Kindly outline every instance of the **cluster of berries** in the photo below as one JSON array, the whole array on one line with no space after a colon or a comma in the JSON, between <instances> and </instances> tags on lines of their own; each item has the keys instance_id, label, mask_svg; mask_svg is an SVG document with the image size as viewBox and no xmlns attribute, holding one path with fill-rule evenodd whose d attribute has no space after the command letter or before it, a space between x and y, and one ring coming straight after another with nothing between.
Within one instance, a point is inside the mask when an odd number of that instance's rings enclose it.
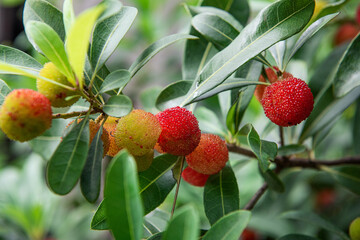
<instances>
[{"instance_id":1,"label":"cluster of berries","mask_svg":"<svg viewBox=\"0 0 360 240\"><path fill-rule=\"evenodd\" d=\"M281 73L277 67L265 69L267 79L272 84L268 86L262 85L258 85L255 90L255 95L262 105L266 116L274 123L282 127L292 126L298 124L304 120L309 116L313 109L314 102L311 90L303 80L294 77L288 72ZM262 82L266 82L264 76L260 76L259 81Z\"/></svg>"}]
</instances>

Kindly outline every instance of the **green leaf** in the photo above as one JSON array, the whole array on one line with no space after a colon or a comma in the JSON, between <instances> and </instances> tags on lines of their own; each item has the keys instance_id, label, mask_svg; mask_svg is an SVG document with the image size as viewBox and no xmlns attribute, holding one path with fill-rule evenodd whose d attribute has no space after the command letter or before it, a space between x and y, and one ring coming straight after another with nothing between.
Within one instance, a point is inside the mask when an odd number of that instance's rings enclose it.
<instances>
[{"instance_id":1,"label":"green leaf","mask_svg":"<svg viewBox=\"0 0 360 240\"><path fill-rule=\"evenodd\" d=\"M158 233L156 233L156 234L146 239L149 240L160 240L164 239L162 238L164 233L162 232Z\"/></svg>"},{"instance_id":2,"label":"green leaf","mask_svg":"<svg viewBox=\"0 0 360 240\"><path fill-rule=\"evenodd\" d=\"M156 234L160 232L160 229L154 224L148 220L144 218L144 226L143 224L144 232L144 236L142 237L149 237Z\"/></svg>"},{"instance_id":3,"label":"green leaf","mask_svg":"<svg viewBox=\"0 0 360 240\"><path fill-rule=\"evenodd\" d=\"M119 89L120 93L122 90L130 80L130 72L126 70L121 69L113 72L108 75L107 76L101 86L99 90L99 93L104 93L115 89Z\"/></svg>"},{"instance_id":4,"label":"green leaf","mask_svg":"<svg viewBox=\"0 0 360 240\"><path fill-rule=\"evenodd\" d=\"M106 222L105 198L100 204L93 217L91 223L91 229L96 230L107 230L109 229L109 225L107 221Z\"/></svg>"},{"instance_id":5,"label":"green leaf","mask_svg":"<svg viewBox=\"0 0 360 240\"><path fill-rule=\"evenodd\" d=\"M284 192L285 188L283 183L280 179L272 170L269 169L264 172L260 171L261 174L264 179L268 185L271 190L279 192Z\"/></svg>"},{"instance_id":6,"label":"green leaf","mask_svg":"<svg viewBox=\"0 0 360 240\"><path fill-rule=\"evenodd\" d=\"M194 114L196 118L197 118L199 122L199 126L202 131L218 135L225 137L226 135L226 131L223 126L221 122L217 116L214 112L204 107L197 107Z\"/></svg>"},{"instance_id":7,"label":"green leaf","mask_svg":"<svg viewBox=\"0 0 360 240\"><path fill-rule=\"evenodd\" d=\"M295 211L291 211L283 214L282 216L286 218L291 219L299 220L312 225L318 226L336 235L341 239L346 240L350 240L348 236L340 229L336 226L326 220L315 214L311 212Z\"/></svg>"},{"instance_id":8,"label":"green leaf","mask_svg":"<svg viewBox=\"0 0 360 240\"><path fill-rule=\"evenodd\" d=\"M103 131L102 125L92 140L84 168L81 175L80 181L80 185L82 193L86 200L93 203L98 199L100 193L101 171L102 162L103 156L103 143L101 138Z\"/></svg>"},{"instance_id":9,"label":"green leaf","mask_svg":"<svg viewBox=\"0 0 360 240\"><path fill-rule=\"evenodd\" d=\"M66 50L70 64L74 72L81 90L83 85L83 75L87 54L89 43L90 36L95 23L98 17L104 10L104 5L99 5L88 10L87 10L77 17L75 21L72 25L67 36L66 43Z\"/></svg>"},{"instance_id":10,"label":"green leaf","mask_svg":"<svg viewBox=\"0 0 360 240\"><path fill-rule=\"evenodd\" d=\"M57 8L47 1L43 0L27 0L25 2L23 16L23 23L25 27L25 31L30 42L31 42L35 49L39 50L39 49L31 37L29 37L26 27L29 21L37 21L42 22L50 26L59 36L63 41L65 38L65 30L63 22L63 16L62 12L57 9Z\"/></svg>"},{"instance_id":11,"label":"green leaf","mask_svg":"<svg viewBox=\"0 0 360 240\"><path fill-rule=\"evenodd\" d=\"M348 189L354 193L358 195L360 195L360 167L355 165L351 166L344 166L336 168L324 168L322 169L333 175L337 182Z\"/></svg>"},{"instance_id":12,"label":"green leaf","mask_svg":"<svg viewBox=\"0 0 360 240\"><path fill-rule=\"evenodd\" d=\"M249 222L250 221L251 213L250 211L239 210L226 215L218 220L207 232L202 239L205 240L238 240L241 234Z\"/></svg>"},{"instance_id":13,"label":"green leaf","mask_svg":"<svg viewBox=\"0 0 360 240\"><path fill-rule=\"evenodd\" d=\"M110 97L108 101L106 103L103 108L103 111L108 115L115 117L120 117L125 116L131 112L133 106L130 98L124 95L120 95L118 96L114 96Z\"/></svg>"},{"instance_id":14,"label":"green leaf","mask_svg":"<svg viewBox=\"0 0 360 240\"><path fill-rule=\"evenodd\" d=\"M1 79L0 80L0 105L2 105L6 96L11 92L11 90L9 86Z\"/></svg>"},{"instance_id":15,"label":"green leaf","mask_svg":"<svg viewBox=\"0 0 360 240\"><path fill-rule=\"evenodd\" d=\"M140 97L141 105L142 105L144 110L153 114L157 114L159 110L156 107L156 101L161 91L161 87L157 86L158 87L153 87L147 88L143 91L141 92Z\"/></svg>"},{"instance_id":16,"label":"green leaf","mask_svg":"<svg viewBox=\"0 0 360 240\"><path fill-rule=\"evenodd\" d=\"M288 156L294 154L301 153L307 150L305 146L304 145L296 144L289 144L291 145L281 146L278 150L278 156Z\"/></svg>"},{"instance_id":17,"label":"green leaf","mask_svg":"<svg viewBox=\"0 0 360 240\"><path fill-rule=\"evenodd\" d=\"M143 210L139 193L136 164L133 158L126 150L123 150L113 158L107 171L104 193L105 203L105 210L108 223L115 239L123 239L140 240L142 236Z\"/></svg>"},{"instance_id":18,"label":"green leaf","mask_svg":"<svg viewBox=\"0 0 360 240\"><path fill-rule=\"evenodd\" d=\"M144 206L144 213L146 214L150 212L163 203L165 199L170 192L173 188L176 182L172 175L171 170L174 166L178 157L169 154L165 154L154 158L153 162L149 169L143 172L139 172L139 180L140 192Z\"/></svg>"},{"instance_id":19,"label":"green leaf","mask_svg":"<svg viewBox=\"0 0 360 240\"><path fill-rule=\"evenodd\" d=\"M72 70L65 51L63 42L54 30L49 26L43 22L29 21L26 26L28 34L33 40L45 55L57 68L60 72L64 74L73 85L76 86L76 82L72 73Z\"/></svg>"},{"instance_id":20,"label":"green leaf","mask_svg":"<svg viewBox=\"0 0 360 240\"><path fill-rule=\"evenodd\" d=\"M356 104L356 108L355 115L353 119L353 133L352 131L353 137L353 146L354 152L357 156L358 155L360 154L360 124L358 124L360 121L360 99L358 99Z\"/></svg>"},{"instance_id":21,"label":"green leaf","mask_svg":"<svg viewBox=\"0 0 360 240\"><path fill-rule=\"evenodd\" d=\"M352 41L344 55L338 67L333 83L335 95L337 97L342 97L346 95L356 87L360 86L360 60L358 56L359 51L360 47L360 34Z\"/></svg>"},{"instance_id":22,"label":"green leaf","mask_svg":"<svg viewBox=\"0 0 360 240\"><path fill-rule=\"evenodd\" d=\"M205 213L209 221L212 225L216 222L221 218L227 214L234 211L239 210L240 199L239 198L239 191L237 183L236 178L232 169L230 166L225 166L220 172L209 177L204 188L204 203Z\"/></svg>"},{"instance_id":23,"label":"green leaf","mask_svg":"<svg viewBox=\"0 0 360 240\"><path fill-rule=\"evenodd\" d=\"M279 240L318 240L318 238L313 237L305 235L297 234L289 234L280 238L277 239Z\"/></svg>"},{"instance_id":24,"label":"green leaf","mask_svg":"<svg viewBox=\"0 0 360 240\"><path fill-rule=\"evenodd\" d=\"M224 19L216 15L207 13L203 13L195 16L192 20L192 24L195 29L205 37L208 41L212 43L220 50L224 48L230 44L237 36L239 34L239 30L237 29Z\"/></svg>"},{"instance_id":25,"label":"green leaf","mask_svg":"<svg viewBox=\"0 0 360 240\"><path fill-rule=\"evenodd\" d=\"M8 46L2 45L0 45L0 61L11 65L17 68L19 68L30 72L34 74L38 74L40 69L43 67L39 62L29 55L17 49ZM5 74L9 72L5 71L0 67L0 73Z\"/></svg>"},{"instance_id":26,"label":"green leaf","mask_svg":"<svg viewBox=\"0 0 360 240\"><path fill-rule=\"evenodd\" d=\"M195 208L191 205L186 205L181 208L176 210L174 216L169 223L166 230L163 234L162 240L194 240L198 239L199 233L199 217L197 212Z\"/></svg>"},{"instance_id":27,"label":"green leaf","mask_svg":"<svg viewBox=\"0 0 360 240\"><path fill-rule=\"evenodd\" d=\"M227 47L212 58L204 68L196 79L191 89L184 100L181 104L182 106L188 104L195 98L207 92L220 84L242 65L268 48L277 42L285 39L295 34L303 29L311 18L314 7L314 0L300 0L295 2L291 0L283 0L274 3L261 11L255 19L243 29L236 39Z\"/></svg>"},{"instance_id":28,"label":"green leaf","mask_svg":"<svg viewBox=\"0 0 360 240\"><path fill-rule=\"evenodd\" d=\"M338 0L340 1L332 2L327 2L327 4L315 18L311 20L314 21L324 16L340 11L341 9L349 0Z\"/></svg>"},{"instance_id":29,"label":"green leaf","mask_svg":"<svg viewBox=\"0 0 360 240\"><path fill-rule=\"evenodd\" d=\"M130 73L131 71L131 76L133 76L152 58L159 52L166 47L180 40L187 39L197 39L196 37L191 35L185 34L176 34L168 36L167 36L159 40L152 44L142 52L132 64L129 69Z\"/></svg>"},{"instance_id":30,"label":"green leaf","mask_svg":"<svg viewBox=\"0 0 360 240\"><path fill-rule=\"evenodd\" d=\"M75 127L64 137L62 141L59 145L50 159L47 168L47 180L50 188L56 193L62 195L69 193L76 184L81 175L81 173L85 164L88 152L89 146L89 123L88 116L79 123L75 123Z\"/></svg>"},{"instance_id":31,"label":"green leaf","mask_svg":"<svg viewBox=\"0 0 360 240\"><path fill-rule=\"evenodd\" d=\"M72 25L75 20L75 15L73 7L73 0L65 0L63 4L63 18L65 30L66 33L68 33Z\"/></svg>"},{"instance_id":32,"label":"green leaf","mask_svg":"<svg viewBox=\"0 0 360 240\"><path fill-rule=\"evenodd\" d=\"M112 15L102 19L96 24L92 38L92 43L90 53L90 59L92 67L94 70L94 75L102 67L110 56L114 51L119 44L119 43L131 26L137 14L137 9L133 7L122 7L118 12Z\"/></svg>"},{"instance_id":33,"label":"green leaf","mask_svg":"<svg viewBox=\"0 0 360 240\"><path fill-rule=\"evenodd\" d=\"M192 85L192 81L185 81L181 80L181 81L176 82L169 85L162 90L158 97L156 101L156 105L158 109L163 110L164 110L171 107L177 106L183 101L184 97Z\"/></svg>"}]
</instances>

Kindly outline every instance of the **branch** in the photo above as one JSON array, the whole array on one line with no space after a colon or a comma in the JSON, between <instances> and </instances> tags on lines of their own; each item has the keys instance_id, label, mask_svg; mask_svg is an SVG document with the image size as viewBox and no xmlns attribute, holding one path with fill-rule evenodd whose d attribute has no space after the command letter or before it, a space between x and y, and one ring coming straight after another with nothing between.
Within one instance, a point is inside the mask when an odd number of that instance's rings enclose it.
<instances>
[{"instance_id":1,"label":"branch","mask_svg":"<svg viewBox=\"0 0 360 240\"><path fill-rule=\"evenodd\" d=\"M258 201L261 197L266 191L268 187L268 184L266 183L264 183L261 187L254 195L251 199L246 205L244 208L244 210L252 210Z\"/></svg>"},{"instance_id":2,"label":"branch","mask_svg":"<svg viewBox=\"0 0 360 240\"><path fill-rule=\"evenodd\" d=\"M53 119L57 119L60 118L66 119L79 116L85 115L89 112L87 111L80 111L82 112L77 112L63 113L53 114L52 117ZM92 114L99 112L99 111L94 109L89 113Z\"/></svg>"}]
</instances>

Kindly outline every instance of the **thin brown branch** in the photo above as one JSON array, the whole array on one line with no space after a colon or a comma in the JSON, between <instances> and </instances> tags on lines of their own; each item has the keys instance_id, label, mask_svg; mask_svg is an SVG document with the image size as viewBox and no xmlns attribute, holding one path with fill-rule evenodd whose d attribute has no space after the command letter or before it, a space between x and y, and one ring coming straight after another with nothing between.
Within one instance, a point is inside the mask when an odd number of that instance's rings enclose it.
<instances>
[{"instance_id":1,"label":"thin brown branch","mask_svg":"<svg viewBox=\"0 0 360 240\"><path fill-rule=\"evenodd\" d=\"M238 153L239 154L253 158L256 158L256 155L251 151L247 149L237 146L234 144L227 144L227 147L230 152Z\"/></svg>"},{"instance_id":2,"label":"thin brown branch","mask_svg":"<svg viewBox=\"0 0 360 240\"><path fill-rule=\"evenodd\" d=\"M85 115L89 112L87 111L82 111L78 112L62 113L54 114L53 113L52 118L55 119L61 118L66 119L74 117L83 116L81 115ZM95 110L93 110L89 113L92 114L99 112L99 111L94 109Z\"/></svg>"},{"instance_id":3,"label":"thin brown branch","mask_svg":"<svg viewBox=\"0 0 360 240\"><path fill-rule=\"evenodd\" d=\"M283 127L279 126L280 143L282 147L283 146L285 145L284 134Z\"/></svg>"},{"instance_id":4,"label":"thin brown branch","mask_svg":"<svg viewBox=\"0 0 360 240\"><path fill-rule=\"evenodd\" d=\"M244 210L252 210L258 201L261 197L266 191L268 188L268 184L266 183L264 183L261 187L254 195L246 205L244 208Z\"/></svg>"}]
</instances>

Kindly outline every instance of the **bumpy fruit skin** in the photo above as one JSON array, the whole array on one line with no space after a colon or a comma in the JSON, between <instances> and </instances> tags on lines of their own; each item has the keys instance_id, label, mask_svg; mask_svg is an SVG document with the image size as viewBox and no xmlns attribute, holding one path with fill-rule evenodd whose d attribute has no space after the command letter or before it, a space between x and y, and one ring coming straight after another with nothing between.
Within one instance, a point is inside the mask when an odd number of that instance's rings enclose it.
<instances>
[{"instance_id":1,"label":"bumpy fruit skin","mask_svg":"<svg viewBox=\"0 0 360 240\"><path fill-rule=\"evenodd\" d=\"M142 156L149 152L149 151L153 149L159 137L161 132L161 128L159 122L156 117L152 114L142 110L138 109L133 111L126 116L119 119L116 129L115 134L115 139L116 143L119 148L126 148L132 155L137 156Z\"/></svg>"},{"instance_id":2,"label":"bumpy fruit skin","mask_svg":"<svg viewBox=\"0 0 360 240\"><path fill-rule=\"evenodd\" d=\"M201 187L205 186L206 182L209 177L209 175L204 175L206 174L199 173L191 168L190 167L186 167L183 171L182 173L182 177L185 181L194 186Z\"/></svg>"},{"instance_id":3,"label":"bumpy fruit skin","mask_svg":"<svg viewBox=\"0 0 360 240\"><path fill-rule=\"evenodd\" d=\"M310 89L306 83L300 79L291 77L274 83L267 87L266 87L263 98L261 102L265 113L268 118L277 125L285 127L294 125L298 124L304 120L309 116L312 111L314 102L313 100L313 96Z\"/></svg>"},{"instance_id":4,"label":"bumpy fruit skin","mask_svg":"<svg viewBox=\"0 0 360 240\"><path fill-rule=\"evenodd\" d=\"M72 91L39 78L37 80L37 87L38 91L46 96L50 100L52 107L65 107L70 106L76 102L80 97L74 97L66 101L65 98L76 95L77 93L76 91ZM53 63L49 62L44 65L40 72L40 76L44 77L67 86L73 87L68 81L66 77L59 71Z\"/></svg>"},{"instance_id":5,"label":"bumpy fruit skin","mask_svg":"<svg viewBox=\"0 0 360 240\"><path fill-rule=\"evenodd\" d=\"M11 92L5 99L0 111L0 127L9 138L18 141L22 142L30 140L44 133L47 129L51 127L52 117L51 103L43 94L29 89L18 89Z\"/></svg>"},{"instance_id":6,"label":"bumpy fruit skin","mask_svg":"<svg viewBox=\"0 0 360 240\"><path fill-rule=\"evenodd\" d=\"M109 116L105 122L104 125L104 129L106 129L109 134L109 149L106 154L107 155L113 157L123 148L118 147L115 140L115 132L117 124L118 124L119 118L117 118Z\"/></svg>"},{"instance_id":7,"label":"bumpy fruit skin","mask_svg":"<svg viewBox=\"0 0 360 240\"><path fill-rule=\"evenodd\" d=\"M349 228L349 233L351 240L360 240L360 217L358 217L352 221Z\"/></svg>"},{"instance_id":8,"label":"bumpy fruit skin","mask_svg":"<svg viewBox=\"0 0 360 240\"><path fill-rule=\"evenodd\" d=\"M281 75L283 76L278 76L276 72L272 69L270 68L266 68L265 70L267 77L267 78L271 84L283 79L290 77L293 77L293 75L287 72L285 72ZM268 86L264 85L257 85L254 94L255 96L258 101L261 102L265 89ZM260 75L259 80L259 82L263 82L265 83L266 81L263 75ZM275 66L272 67L277 71L279 71L279 68Z\"/></svg>"},{"instance_id":9,"label":"bumpy fruit skin","mask_svg":"<svg viewBox=\"0 0 360 240\"><path fill-rule=\"evenodd\" d=\"M356 25L353 23L345 23L337 30L334 41L335 45L338 46L342 44L343 43L350 41L359 33L360 29L360 27Z\"/></svg>"},{"instance_id":10,"label":"bumpy fruit skin","mask_svg":"<svg viewBox=\"0 0 360 240\"><path fill-rule=\"evenodd\" d=\"M181 156L185 156L191 153L198 145L200 141L201 133L196 117L189 111L187 109L179 107L175 107L164 110L156 115L160 123L161 127L161 134L158 141L159 145L164 152L175 155Z\"/></svg>"},{"instance_id":11,"label":"bumpy fruit skin","mask_svg":"<svg viewBox=\"0 0 360 240\"><path fill-rule=\"evenodd\" d=\"M211 175L216 173L220 171L226 164L229 158L228 151L227 147L225 143L219 136L211 134L207 134L203 133L201 136L200 142L196 149L190 154L185 157L189 167L198 172L204 174Z\"/></svg>"},{"instance_id":12,"label":"bumpy fruit skin","mask_svg":"<svg viewBox=\"0 0 360 240\"><path fill-rule=\"evenodd\" d=\"M151 165L153 161L154 155L154 150L151 150L142 156L134 156L135 162L136 160L137 167L137 171L140 172L147 170Z\"/></svg>"}]
</instances>

